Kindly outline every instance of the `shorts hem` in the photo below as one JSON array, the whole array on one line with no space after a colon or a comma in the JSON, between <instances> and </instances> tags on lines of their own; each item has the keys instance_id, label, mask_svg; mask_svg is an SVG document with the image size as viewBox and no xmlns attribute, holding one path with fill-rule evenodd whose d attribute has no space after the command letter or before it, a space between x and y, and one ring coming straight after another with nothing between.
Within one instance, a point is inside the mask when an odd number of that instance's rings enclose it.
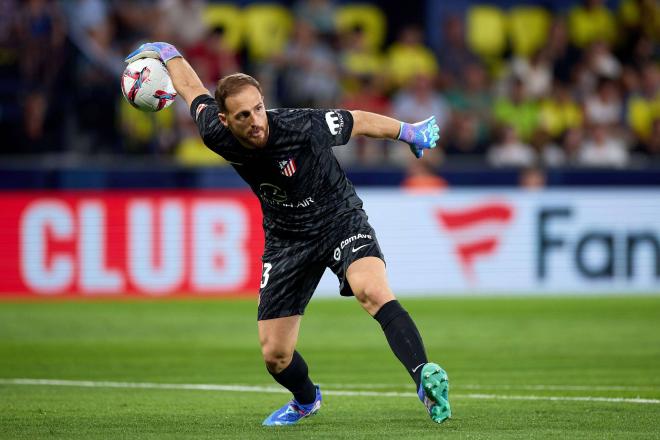
<instances>
[{"instance_id":1,"label":"shorts hem","mask_svg":"<svg viewBox=\"0 0 660 440\"><path fill-rule=\"evenodd\" d=\"M304 315L304 311L296 310L284 310L279 312L271 313L265 313L257 317L257 321L260 321L274 319L300 315L300 316Z\"/></svg>"}]
</instances>

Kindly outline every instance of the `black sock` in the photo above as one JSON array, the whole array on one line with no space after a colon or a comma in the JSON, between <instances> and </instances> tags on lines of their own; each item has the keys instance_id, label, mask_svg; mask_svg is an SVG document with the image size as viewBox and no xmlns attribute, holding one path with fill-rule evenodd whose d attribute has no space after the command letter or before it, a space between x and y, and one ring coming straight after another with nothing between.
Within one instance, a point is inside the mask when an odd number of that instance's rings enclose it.
<instances>
[{"instance_id":1,"label":"black sock","mask_svg":"<svg viewBox=\"0 0 660 440\"><path fill-rule=\"evenodd\" d=\"M400 304L397 300L392 300L383 305L374 316L381 326L392 350L396 356L405 367L415 382L418 389L420 384L421 366L428 362L421 337L412 319L404 308Z\"/></svg>"},{"instance_id":2,"label":"black sock","mask_svg":"<svg viewBox=\"0 0 660 440\"><path fill-rule=\"evenodd\" d=\"M269 371L273 378L280 384L292 392L296 401L301 404L309 404L315 402L316 392L315 387L308 375L308 367L301 355L295 350L291 362L285 369L278 373L273 373Z\"/></svg>"}]
</instances>

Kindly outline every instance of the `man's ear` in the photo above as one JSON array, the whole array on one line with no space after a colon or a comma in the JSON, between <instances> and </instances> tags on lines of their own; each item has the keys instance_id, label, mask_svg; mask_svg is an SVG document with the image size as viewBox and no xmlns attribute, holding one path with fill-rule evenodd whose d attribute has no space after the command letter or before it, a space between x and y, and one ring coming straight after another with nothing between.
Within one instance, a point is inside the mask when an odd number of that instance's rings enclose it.
<instances>
[{"instance_id":1,"label":"man's ear","mask_svg":"<svg viewBox=\"0 0 660 440\"><path fill-rule=\"evenodd\" d=\"M218 116L221 123L226 127L228 126L226 115L223 113L218 113Z\"/></svg>"}]
</instances>

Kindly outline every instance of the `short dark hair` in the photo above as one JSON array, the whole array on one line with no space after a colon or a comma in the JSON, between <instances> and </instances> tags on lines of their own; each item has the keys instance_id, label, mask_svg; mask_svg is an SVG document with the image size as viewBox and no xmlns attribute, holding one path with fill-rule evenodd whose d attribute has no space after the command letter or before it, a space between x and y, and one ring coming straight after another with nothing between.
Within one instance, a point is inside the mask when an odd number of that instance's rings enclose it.
<instances>
[{"instance_id":1,"label":"short dark hair","mask_svg":"<svg viewBox=\"0 0 660 440\"><path fill-rule=\"evenodd\" d=\"M226 110L225 102L227 98L238 93L242 89L247 86L252 86L258 89L261 94L263 94L261 87L258 81L249 75L242 73L236 73L224 77L218 81L215 93L215 99L218 104L220 112L224 113Z\"/></svg>"}]
</instances>

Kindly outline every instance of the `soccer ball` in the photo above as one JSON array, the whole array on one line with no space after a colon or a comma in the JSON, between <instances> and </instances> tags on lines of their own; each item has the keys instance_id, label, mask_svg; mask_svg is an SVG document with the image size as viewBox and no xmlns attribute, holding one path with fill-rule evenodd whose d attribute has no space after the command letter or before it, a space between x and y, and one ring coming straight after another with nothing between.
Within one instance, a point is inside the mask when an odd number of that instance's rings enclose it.
<instances>
[{"instance_id":1,"label":"soccer ball","mask_svg":"<svg viewBox=\"0 0 660 440\"><path fill-rule=\"evenodd\" d=\"M121 84L122 93L125 99L134 107L147 112L154 112L159 111L171 105L176 95L171 79L165 66L160 60L152 58L142 58L131 63L127 66L122 75Z\"/></svg>"}]
</instances>

